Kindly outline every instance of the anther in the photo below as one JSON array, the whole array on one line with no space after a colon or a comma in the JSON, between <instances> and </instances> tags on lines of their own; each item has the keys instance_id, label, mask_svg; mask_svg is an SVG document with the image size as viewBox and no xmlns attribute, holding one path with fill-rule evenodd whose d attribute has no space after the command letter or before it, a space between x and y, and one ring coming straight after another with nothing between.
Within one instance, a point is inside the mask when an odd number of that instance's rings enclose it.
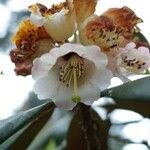
<instances>
[{"instance_id":1,"label":"anther","mask_svg":"<svg viewBox=\"0 0 150 150\"><path fill-rule=\"evenodd\" d=\"M145 61L142 65L146 65Z\"/></svg>"},{"instance_id":2,"label":"anther","mask_svg":"<svg viewBox=\"0 0 150 150\"><path fill-rule=\"evenodd\" d=\"M140 62L138 61L134 62L137 64Z\"/></svg>"},{"instance_id":3,"label":"anther","mask_svg":"<svg viewBox=\"0 0 150 150\"><path fill-rule=\"evenodd\" d=\"M61 71L63 67L61 66L59 68Z\"/></svg>"}]
</instances>

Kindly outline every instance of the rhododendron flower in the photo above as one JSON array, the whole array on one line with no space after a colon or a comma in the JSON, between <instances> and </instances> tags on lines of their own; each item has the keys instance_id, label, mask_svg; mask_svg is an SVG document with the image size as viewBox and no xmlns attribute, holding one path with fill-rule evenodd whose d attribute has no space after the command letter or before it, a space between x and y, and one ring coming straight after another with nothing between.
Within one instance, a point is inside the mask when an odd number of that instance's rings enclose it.
<instances>
[{"instance_id":1,"label":"rhododendron flower","mask_svg":"<svg viewBox=\"0 0 150 150\"><path fill-rule=\"evenodd\" d=\"M37 94L39 99L44 99L51 98L59 108L60 107L67 109L72 109L78 102L82 102L86 104L91 104L95 100L97 100L100 96L100 91L106 89L110 83L110 79L112 78L112 73L106 68L107 64L107 59L106 55L101 52L99 47L94 45L90 46L83 46L79 44L72 44L68 43L62 45L59 47L51 49L50 52L43 55L39 58L35 59L33 64L32 73L33 78L36 80L33 91Z\"/></svg>"},{"instance_id":2,"label":"rhododendron flower","mask_svg":"<svg viewBox=\"0 0 150 150\"><path fill-rule=\"evenodd\" d=\"M30 20L35 24L38 26L44 26L44 27L49 34L53 39L54 41L58 41L60 42L64 41L70 37L71 37L75 30L75 17L74 12L72 6L70 2L66 1L66 2L55 5L53 5L51 9L49 9L41 4L38 4L38 3L29 7L29 9L32 13L31 14Z\"/></svg>"},{"instance_id":3,"label":"rhododendron flower","mask_svg":"<svg viewBox=\"0 0 150 150\"><path fill-rule=\"evenodd\" d=\"M125 48L121 48L120 50L120 54L117 57L117 65L120 72L125 73L130 73L139 74L144 72L145 70L150 68L150 52L148 48L143 46L138 48L136 48L136 44L132 42L127 45L126 46Z\"/></svg>"},{"instance_id":4,"label":"rhododendron flower","mask_svg":"<svg viewBox=\"0 0 150 150\"><path fill-rule=\"evenodd\" d=\"M102 48L102 50L104 50L108 51L108 50L117 46L118 46L119 43L121 39L118 39L121 37L119 36L122 31L120 28L115 25L114 25L113 21L109 18L105 16L98 16L94 15L89 17L80 25L79 30L80 42L85 45L90 45L95 44Z\"/></svg>"},{"instance_id":5,"label":"rhododendron flower","mask_svg":"<svg viewBox=\"0 0 150 150\"><path fill-rule=\"evenodd\" d=\"M10 55L12 62L14 62L16 67L15 70L16 74L25 76L31 74L31 69L33 60L37 57L39 57L43 54L49 51L53 46L53 44L50 37L47 33L43 27L38 27L33 24L28 20L23 20L25 21L22 21L17 32L13 37L12 40L13 42L16 46L16 48L15 48L10 51Z\"/></svg>"},{"instance_id":6,"label":"rhododendron flower","mask_svg":"<svg viewBox=\"0 0 150 150\"><path fill-rule=\"evenodd\" d=\"M103 13L103 15L108 17L113 20L114 24L121 27L121 28L125 28L126 30L126 32L124 32L124 37L126 37L128 39L132 39L132 32L136 29L138 29L137 24L142 22L142 19L136 16L136 14L131 9L126 6L125 6L121 8L111 8L107 10L107 11Z\"/></svg>"}]
</instances>

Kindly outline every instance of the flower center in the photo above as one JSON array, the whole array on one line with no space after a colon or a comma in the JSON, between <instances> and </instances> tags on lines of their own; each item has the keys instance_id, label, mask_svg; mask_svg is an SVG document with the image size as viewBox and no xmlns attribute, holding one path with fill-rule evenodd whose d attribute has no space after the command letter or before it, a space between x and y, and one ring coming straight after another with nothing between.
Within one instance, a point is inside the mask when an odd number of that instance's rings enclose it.
<instances>
[{"instance_id":1,"label":"flower center","mask_svg":"<svg viewBox=\"0 0 150 150\"><path fill-rule=\"evenodd\" d=\"M141 70L146 64L143 60L139 60L135 58L134 59L130 59L126 56L124 56L122 57L123 63L126 67L128 69L133 71L136 70Z\"/></svg>"},{"instance_id":2,"label":"flower center","mask_svg":"<svg viewBox=\"0 0 150 150\"><path fill-rule=\"evenodd\" d=\"M83 76L84 70L84 64L82 59L77 54L73 54L67 61L64 65L60 67L60 75L59 80L64 83L65 83L68 88L72 83L73 87L73 91L74 91L72 98L72 101L76 102L80 102L80 96L78 94L78 81L81 76Z\"/></svg>"},{"instance_id":3,"label":"flower center","mask_svg":"<svg viewBox=\"0 0 150 150\"><path fill-rule=\"evenodd\" d=\"M91 35L91 39L93 39L93 41L97 43L97 44L101 46L107 50L109 50L111 48L117 47L119 43L121 43L120 35L122 31L117 28L116 28L112 31L108 31L104 29L100 29L98 32L97 30L93 31L93 34Z\"/></svg>"}]
</instances>

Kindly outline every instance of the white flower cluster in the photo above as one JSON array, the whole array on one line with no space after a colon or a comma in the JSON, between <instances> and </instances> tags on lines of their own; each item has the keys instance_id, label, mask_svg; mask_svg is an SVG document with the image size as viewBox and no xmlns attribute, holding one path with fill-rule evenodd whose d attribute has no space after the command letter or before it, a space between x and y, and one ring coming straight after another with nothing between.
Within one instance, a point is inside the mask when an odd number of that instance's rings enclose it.
<instances>
[{"instance_id":1,"label":"white flower cluster","mask_svg":"<svg viewBox=\"0 0 150 150\"><path fill-rule=\"evenodd\" d=\"M134 41L132 33L137 32L137 24L141 22L142 20L136 16L134 12L126 6L121 8L113 8L109 9L103 14L99 16L94 14L97 2L96 0L73 0L66 0L66 2L54 5L49 9L43 5L38 3L29 7L31 14L30 19L22 23L22 25L14 38L14 42L18 48L11 52L11 59L16 65L16 70L27 72L31 73L36 82L33 89L38 96L39 99L45 99L49 98L55 102L56 106L71 110L78 102L82 102L88 105L92 104L96 100L100 97L100 92L106 89L110 84L111 78L119 72L122 75L137 74L144 73L150 66L150 53L148 48L140 41ZM73 41L68 40L71 36L75 37ZM50 46L43 46L50 42ZM139 42L142 46L137 46ZM26 64L31 67L26 68ZM29 27L25 27L27 23ZM32 49L31 53L29 49Z\"/></svg>"}]
</instances>

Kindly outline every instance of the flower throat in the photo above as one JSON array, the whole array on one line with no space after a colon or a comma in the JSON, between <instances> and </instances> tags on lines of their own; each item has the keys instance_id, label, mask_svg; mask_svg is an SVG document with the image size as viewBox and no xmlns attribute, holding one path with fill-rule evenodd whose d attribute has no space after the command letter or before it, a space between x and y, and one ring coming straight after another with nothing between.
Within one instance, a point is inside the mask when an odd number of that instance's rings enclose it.
<instances>
[{"instance_id":1,"label":"flower throat","mask_svg":"<svg viewBox=\"0 0 150 150\"><path fill-rule=\"evenodd\" d=\"M64 65L60 67L60 72L59 81L60 81L67 85L65 86L67 87L71 86L72 83L73 87L73 92L74 92L72 97L72 101L76 102L80 102L80 97L78 93L78 82L81 76L83 76L84 72L84 65L83 61L80 56L77 56L79 55L73 53L73 54L71 53L64 56L64 59L66 59L66 63Z\"/></svg>"}]
</instances>

